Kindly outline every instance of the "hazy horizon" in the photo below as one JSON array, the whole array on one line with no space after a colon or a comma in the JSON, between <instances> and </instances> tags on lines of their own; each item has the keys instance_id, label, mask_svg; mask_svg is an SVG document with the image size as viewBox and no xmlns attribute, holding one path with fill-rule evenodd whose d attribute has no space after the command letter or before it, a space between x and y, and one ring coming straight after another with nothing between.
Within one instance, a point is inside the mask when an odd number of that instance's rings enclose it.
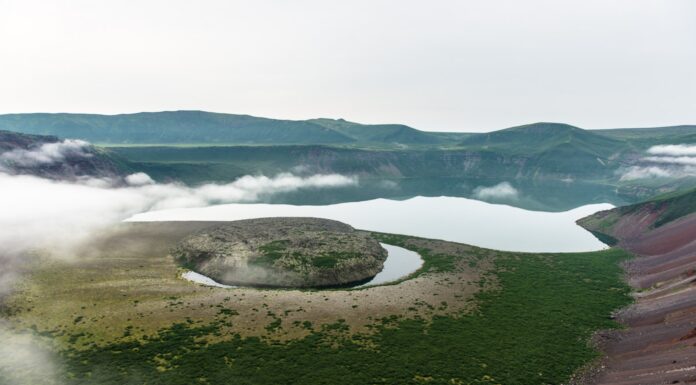
<instances>
[{"instance_id":1,"label":"hazy horizon","mask_svg":"<svg viewBox=\"0 0 696 385\"><path fill-rule=\"evenodd\" d=\"M341 3L306 0L289 3L209 0L195 3L159 0L147 1L92 2L85 0L0 0L1 85L0 113L67 112L111 114L169 110L205 110L293 120L321 117L339 118L368 124L399 123L427 131L483 132L540 121L561 122L585 128L652 127L696 123L696 2L685 0L548 1L453 1L424 2L387 0Z\"/></svg>"},{"instance_id":2,"label":"hazy horizon","mask_svg":"<svg viewBox=\"0 0 696 385\"><path fill-rule=\"evenodd\" d=\"M404 124L406 123L396 121L392 122L379 122L381 123L357 121L347 117L331 117L323 116L294 119L285 119L272 116L264 116L252 115L244 113L185 109L171 110L145 111L125 112L119 113L75 112L58 111L54 112L37 111L33 112L6 112L0 113L0 116L5 115L38 114L67 114L90 115L100 115L109 116L130 115L143 113L184 112L188 111L247 116L277 120L285 120L302 121L316 119L343 119L347 121L364 125L391 124ZM456 130L432 130L427 128L408 126L422 131L435 132L449 132L468 133L491 132L508 128L538 123L551 123L566 124L580 128L590 130L613 129L640 128L657 128L675 126L696 126L696 123L693 124L689 122L679 123L671 125L659 126L629 126L625 125L613 127L583 127L570 122L552 121L536 121L534 122L521 122L510 126L494 128L487 131L473 130L468 131Z\"/></svg>"}]
</instances>

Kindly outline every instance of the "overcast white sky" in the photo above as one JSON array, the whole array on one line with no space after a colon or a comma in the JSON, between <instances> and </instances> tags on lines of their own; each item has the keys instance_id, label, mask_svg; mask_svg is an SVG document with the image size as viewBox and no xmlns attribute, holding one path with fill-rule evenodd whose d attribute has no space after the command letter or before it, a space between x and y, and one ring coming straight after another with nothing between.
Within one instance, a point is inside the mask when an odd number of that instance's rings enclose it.
<instances>
[{"instance_id":1,"label":"overcast white sky","mask_svg":"<svg viewBox=\"0 0 696 385\"><path fill-rule=\"evenodd\" d=\"M0 113L29 112L75 112L114 113L184 109L195 109L293 119L332 117L367 123L401 122L423 130L485 131L538 121L561 121L587 128L696 124L696 0L466 1L348 0L237 1L119 0L0 0Z\"/></svg>"}]
</instances>

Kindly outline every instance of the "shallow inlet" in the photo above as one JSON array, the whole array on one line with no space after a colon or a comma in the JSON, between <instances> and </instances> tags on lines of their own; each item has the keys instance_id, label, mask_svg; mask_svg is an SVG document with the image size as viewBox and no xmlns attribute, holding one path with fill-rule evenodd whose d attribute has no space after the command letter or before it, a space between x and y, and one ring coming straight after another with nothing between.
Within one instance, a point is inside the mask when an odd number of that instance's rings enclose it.
<instances>
[{"instance_id":1,"label":"shallow inlet","mask_svg":"<svg viewBox=\"0 0 696 385\"><path fill-rule=\"evenodd\" d=\"M422 257L416 252L392 245L381 243L388 253L382 271L367 282L351 287L364 287L380 285L400 280L409 276L422 267L423 263ZM224 288L235 288L236 286L222 284L202 274L192 271L188 271L181 275L183 279L203 285Z\"/></svg>"}]
</instances>

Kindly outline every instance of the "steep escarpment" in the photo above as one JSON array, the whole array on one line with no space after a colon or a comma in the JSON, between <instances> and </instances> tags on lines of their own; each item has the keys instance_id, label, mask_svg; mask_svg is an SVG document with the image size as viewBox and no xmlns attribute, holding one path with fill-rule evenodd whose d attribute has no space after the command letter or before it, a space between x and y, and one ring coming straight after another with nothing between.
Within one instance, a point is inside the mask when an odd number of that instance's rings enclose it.
<instances>
[{"instance_id":1,"label":"steep escarpment","mask_svg":"<svg viewBox=\"0 0 696 385\"><path fill-rule=\"evenodd\" d=\"M643 203L601 212L580 220L579 224L602 238L607 237L615 242L617 246L633 252L637 257L625 264L628 281L635 290L636 303L616 314L617 318L629 328L604 335L604 349L607 355L603 368L591 382L605 384L652 384L696 382L696 285L696 190L663 196Z\"/></svg>"},{"instance_id":2,"label":"steep escarpment","mask_svg":"<svg viewBox=\"0 0 696 385\"><path fill-rule=\"evenodd\" d=\"M315 287L338 286L366 280L381 272L387 253L380 244L368 234L355 231L352 227L336 221L314 218L262 218L230 222L206 229L183 240L172 251L172 256L184 266L226 284L283 287Z\"/></svg>"}]
</instances>

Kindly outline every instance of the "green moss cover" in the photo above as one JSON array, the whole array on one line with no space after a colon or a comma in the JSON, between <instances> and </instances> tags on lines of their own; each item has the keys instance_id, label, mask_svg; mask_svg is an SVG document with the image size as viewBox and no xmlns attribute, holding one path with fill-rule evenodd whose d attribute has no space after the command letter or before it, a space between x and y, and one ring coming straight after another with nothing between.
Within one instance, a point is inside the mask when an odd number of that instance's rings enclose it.
<instances>
[{"instance_id":1,"label":"green moss cover","mask_svg":"<svg viewBox=\"0 0 696 385\"><path fill-rule=\"evenodd\" d=\"M275 384L386 384L427 382L433 384L497 384L562 383L579 367L598 356L587 342L594 330L617 327L609 316L612 310L630 303L629 289L622 280L618 263L629 257L624 251L613 249L590 253L548 254L502 253L495 259L495 271L482 279L495 278L498 289L481 292L474 298L478 308L472 313L435 318L430 321L393 317L376 321L374 334L350 334L346 325L341 322L313 331L307 338L286 342L270 342L255 338L234 337L225 342L207 343L205 337L219 334L221 322L235 322L233 314L206 325L179 324L145 340L83 350L68 350L63 353L65 383L70 384L190 384L194 383ZM431 255L423 253L427 268L435 272L450 269L460 257L449 255ZM408 246L408 237L376 235L397 245ZM278 318L273 327L282 329L282 318Z\"/></svg>"}]
</instances>

